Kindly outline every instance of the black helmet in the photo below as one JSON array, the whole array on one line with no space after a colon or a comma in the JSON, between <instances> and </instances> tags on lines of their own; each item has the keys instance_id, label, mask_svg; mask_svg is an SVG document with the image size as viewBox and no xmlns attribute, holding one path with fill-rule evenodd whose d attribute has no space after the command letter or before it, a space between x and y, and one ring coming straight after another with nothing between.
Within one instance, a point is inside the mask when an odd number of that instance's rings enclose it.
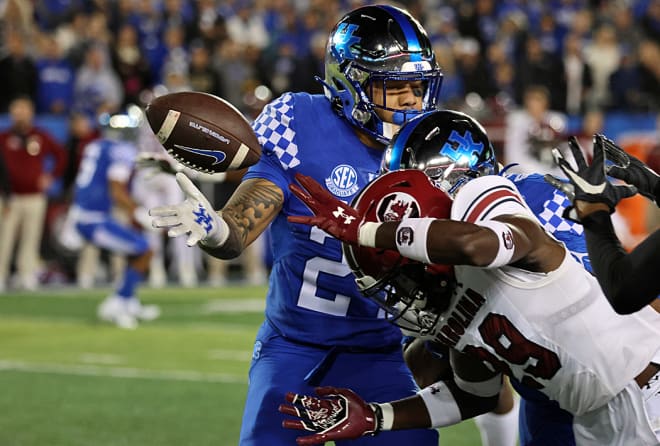
<instances>
[{"instance_id":1,"label":"black helmet","mask_svg":"<svg viewBox=\"0 0 660 446\"><path fill-rule=\"evenodd\" d=\"M393 138L385 152L380 171L385 172L403 169L416 169L424 171L441 189L453 196L464 183L479 176L497 173L498 166L493 148L483 127L475 120L464 113L448 110L436 110L417 116L406 123Z\"/></svg>"},{"instance_id":2,"label":"black helmet","mask_svg":"<svg viewBox=\"0 0 660 446\"><path fill-rule=\"evenodd\" d=\"M421 81L423 86L423 99L422 112L436 109L442 78L442 74L436 62L430 41L422 26L404 10L389 5L373 5L355 9L343 17L331 31L326 48L324 90L326 95L331 101L335 110L352 125L362 130L383 143L390 142L383 128L383 122L374 111L377 107L394 112L394 124L400 125L412 116L419 114L419 110L402 110L388 107L386 103L382 106L372 103L371 89L377 81L385 91L387 81Z\"/></svg>"}]
</instances>

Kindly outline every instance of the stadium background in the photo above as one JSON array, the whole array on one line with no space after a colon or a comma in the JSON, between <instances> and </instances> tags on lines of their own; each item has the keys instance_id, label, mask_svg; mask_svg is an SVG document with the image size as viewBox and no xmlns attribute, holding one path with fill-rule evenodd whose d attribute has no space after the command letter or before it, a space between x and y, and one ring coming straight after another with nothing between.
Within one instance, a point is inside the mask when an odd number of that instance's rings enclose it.
<instances>
[{"instance_id":1,"label":"stadium background","mask_svg":"<svg viewBox=\"0 0 660 446\"><path fill-rule=\"evenodd\" d=\"M265 288L244 286L237 281L226 287L143 289L140 297L163 306L163 318L130 334L96 322L95 306L109 291L105 283L92 290L76 290L71 270L72 254L61 251L54 239L58 221L70 201L70 178L63 178L49 191L50 203L42 251L42 289L38 292L7 291L0 297L0 431L1 445L103 445L236 444L253 337L261 318ZM80 139L70 129L81 115L90 121L100 109L118 110L130 103L146 104L155 94L186 89L206 91L226 98L253 118L268 101L285 91L322 91L312 75L322 74L323 46L329 30L343 12L366 3L361 1L281 0L38 0L0 0L3 54L0 58L0 130L8 127L7 104L17 94L30 94L37 106L36 124L50 132L74 154ZM417 0L401 2L428 30L445 74L442 96L446 107L461 109L484 122L502 160L508 162L506 144L508 116L523 109L522 96L527 86L540 84L549 90L552 109L566 115L566 126L537 134L529 128L529 139L552 145L569 134L583 134L585 116L595 112L603 118L601 130L643 160L657 151L660 104L660 1ZM621 211L628 248L649 230L646 201L639 197L625 202ZM91 50L98 48L107 62L87 86L76 85ZM466 445L479 444L471 422L446 431L443 444ZM591 81L562 82L567 65L591 72ZM578 61L566 62L565 43L574 36L578 43ZM101 80L115 77L120 86L119 94L108 98Z\"/></svg>"}]
</instances>

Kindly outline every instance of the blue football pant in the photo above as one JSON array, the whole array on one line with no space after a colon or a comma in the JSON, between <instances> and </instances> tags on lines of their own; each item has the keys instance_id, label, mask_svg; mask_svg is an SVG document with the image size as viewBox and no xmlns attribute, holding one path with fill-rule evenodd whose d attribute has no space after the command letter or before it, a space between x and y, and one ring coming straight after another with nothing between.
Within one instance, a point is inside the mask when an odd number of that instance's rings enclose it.
<instances>
[{"instance_id":1,"label":"blue football pant","mask_svg":"<svg viewBox=\"0 0 660 446\"><path fill-rule=\"evenodd\" d=\"M114 253L130 255L139 255L144 253L150 248L147 239L139 230L128 227L112 219L97 223L77 223L76 228L85 239L94 245Z\"/></svg>"},{"instance_id":2,"label":"blue football pant","mask_svg":"<svg viewBox=\"0 0 660 446\"><path fill-rule=\"evenodd\" d=\"M285 395L288 391L304 394L314 394L314 387L305 383L304 378L322 359L328 353L324 350L289 342L273 331L266 321L258 332L249 373L249 385L241 432L240 446L294 446L296 437L310 434L309 432L282 428L282 422L287 416L278 412L278 406L284 402ZM404 362L400 350L390 353L340 353L319 385L351 388L368 402L386 402L415 394L418 388ZM431 429L379 433L376 437L368 436L345 442L338 442L336 446L365 446L369 445L390 446L410 445L419 446L438 446L438 431Z\"/></svg>"}]
</instances>

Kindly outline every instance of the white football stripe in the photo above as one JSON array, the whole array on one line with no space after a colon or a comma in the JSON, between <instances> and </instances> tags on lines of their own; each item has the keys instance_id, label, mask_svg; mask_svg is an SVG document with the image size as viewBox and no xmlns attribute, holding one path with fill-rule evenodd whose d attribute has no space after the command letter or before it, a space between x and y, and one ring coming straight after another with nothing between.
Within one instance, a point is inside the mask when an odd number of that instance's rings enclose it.
<instances>
[{"instance_id":1,"label":"white football stripe","mask_svg":"<svg viewBox=\"0 0 660 446\"><path fill-rule=\"evenodd\" d=\"M228 168L228 170L236 169L238 167L242 164L250 150L246 145L241 143L241 145Z\"/></svg>"},{"instance_id":2,"label":"white football stripe","mask_svg":"<svg viewBox=\"0 0 660 446\"><path fill-rule=\"evenodd\" d=\"M167 140L172 132L180 116L180 112L173 110L169 110L168 113L156 135L161 144L164 144Z\"/></svg>"}]
</instances>

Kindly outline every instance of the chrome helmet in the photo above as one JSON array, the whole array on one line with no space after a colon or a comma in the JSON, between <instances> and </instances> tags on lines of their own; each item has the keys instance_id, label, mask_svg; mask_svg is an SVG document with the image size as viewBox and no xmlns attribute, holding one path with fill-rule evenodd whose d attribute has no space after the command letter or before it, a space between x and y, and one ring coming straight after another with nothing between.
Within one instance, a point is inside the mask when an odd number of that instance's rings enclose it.
<instances>
[{"instance_id":1,"label":"chrome helmet","mask_svg":"<svg viewBox=\"0 0 660 446\"><path fill-rule=\"evenodd\" d=\"M406 123L393 138L385 151L381 165L381 172L388 172L403 169L414 169L421 170L434 181L435 185L453 197L463 184L474 178L497 173L498 169L495 153L484 128L475 120L464 113L448 110L436 110L417 116Z\"/></svg>"},{"instance_id":2,"label":"chrome helmet","mask_svg":"<svg viewBox=\"0 0 660 446\"><path fill-rule=\"evenodd\" d=\"M375 113L378 108L394 112L392 124L399 125L421 112L417 110L403 110L389 107L383 96L382 105L375 105L373 99L373 86L379 84L385 93L388 81L399 81L422 82L422 112L436 109L442 80L442 74L435 58L429 38L420 24L404 10L388 5L373 5L355 9L343 17L331 31L326 48L324 90L336 112L351 124L386 145L391 137L386 128L387 124Z\"/></svg>"}]
</instances>

